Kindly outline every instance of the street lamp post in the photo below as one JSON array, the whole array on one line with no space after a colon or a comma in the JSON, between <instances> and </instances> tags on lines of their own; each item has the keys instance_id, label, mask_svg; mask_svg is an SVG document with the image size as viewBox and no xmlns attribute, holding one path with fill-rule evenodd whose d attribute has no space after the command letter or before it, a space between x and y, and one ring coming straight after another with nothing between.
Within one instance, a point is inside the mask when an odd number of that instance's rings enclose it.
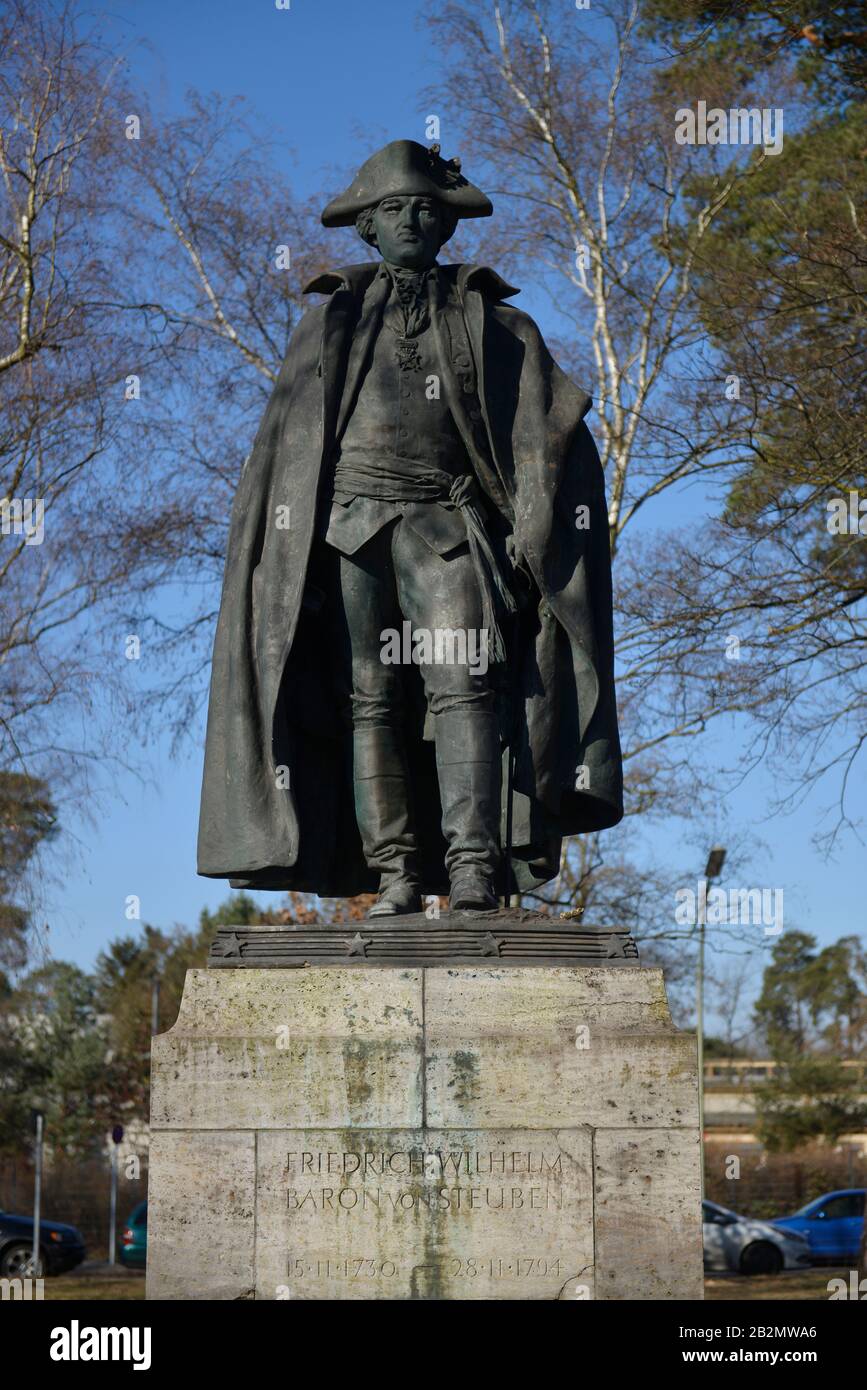
<instances>
[{"instance_id":1,"label":"street lamp post","mask_svg":"<svg viewBox=\"0 0 867 1390\"><path fill-rule=\"evenodd\" d=\"M118 1169L118 1147L124 1136L124 1128L117 1123L112 1130L111 1138L112 1142L110 1154L110 1214L109 1237L109 1265L116 1265L116 1244Z\"/></svg>"},{"instance_id":2,"label":"street lamp post","mask_svg":"<svg viewBox=\"0 0 867 1390\"><path fill-rule=\"evenodd\" d=\"M696 983L698 1076L700 1144L700 1176L702 1201L705 1194L704 1153L704 985L705 933L708 883L720 876L726 855L726 849L718 846L710 850L703 878L699 886L697 919L699 930L699 938Z\"/></svg>"},{"instance_id":3,"label":"street lamp post","mask_svg":"<svg viewBox=\"0 0 867 1390\"><path fill-rule=\"evenodd\" d=\"M34 1204L31 1277L34 1281L39 1277L41 1253L40 1244L42 1168L43 1164L44 1114L37 1110L34 1115L35 1142L34 1163Z\"/></svg>"},{"instance_id":4,"label":"street lamp post","mask_svg":"<svg viewBox=\"0 0 867 1390\"><path fill-rule=\"evenodd\" d=\"M155 974L152 980L151 1009L151 1033L153 1037L159 1033L159 1010L160 988L160 980L159 976Z\"/></svg>"}]
</instances>

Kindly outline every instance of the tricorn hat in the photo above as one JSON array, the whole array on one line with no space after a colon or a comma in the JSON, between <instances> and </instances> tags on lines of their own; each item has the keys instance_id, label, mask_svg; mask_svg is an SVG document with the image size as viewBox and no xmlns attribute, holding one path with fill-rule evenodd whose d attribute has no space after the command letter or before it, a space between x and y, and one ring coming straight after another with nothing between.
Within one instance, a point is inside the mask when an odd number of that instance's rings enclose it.
<instances>
[{"instance_id":1,"label":"tricorn hat","mask_svg":"<svg viewBox=\"0 0 867 1390\"><path fill-rule=\"evenodd\" d=\"M435 197L450 208L459 219L490 216L493 210L490 199L460 173L460 159L443 160L436 144L428 148L413 141L399 140L386 145L363 164L349 188L330 202L321 215L322 223L328 227L353 225L359 213L390 196L406 195Z\"/></svg>"}]
</instances>

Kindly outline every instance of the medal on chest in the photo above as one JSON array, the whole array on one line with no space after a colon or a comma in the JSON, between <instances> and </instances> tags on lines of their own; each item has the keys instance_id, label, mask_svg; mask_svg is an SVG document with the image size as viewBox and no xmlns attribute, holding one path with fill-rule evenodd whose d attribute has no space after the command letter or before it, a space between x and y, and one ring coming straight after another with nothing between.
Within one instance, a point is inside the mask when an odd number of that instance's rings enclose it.
<instances>
[{"instance_id":1,"label":"medal on chest","mask_svg":"<svg viewBox=\"0 0 867 1390\"><path fill-rule=\"evenodd\" d=\"M422 362L420 350L417 339L398 336L396 340L396 358L398 366L401 372L416 371L422 370Z\"/></svg>"}]
</instances>

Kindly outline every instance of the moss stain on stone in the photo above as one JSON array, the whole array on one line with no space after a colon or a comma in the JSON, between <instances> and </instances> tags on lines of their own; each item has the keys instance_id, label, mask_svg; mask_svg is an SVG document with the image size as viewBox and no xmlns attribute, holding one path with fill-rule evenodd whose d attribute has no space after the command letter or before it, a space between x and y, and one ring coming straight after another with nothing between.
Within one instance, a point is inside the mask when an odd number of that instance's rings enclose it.
<instances>
[{"instance_id":1,"label":"moss stain on stone","mask_svg":"<svg viewBox=\"0 0 867 1390\"><path fill-rule=\"evenodd\" d=\"M455 1052L452 1057L453 1075L449 1085L454 1087L454 1097L457 1103L462 1106L469 1105L478 1098L479 1069L478 1058L476 1054L470 1051L461 1050Z\"/></svg>"},{"instance_id":2,"label":"moss stain on stone","mask_svg":"<svg viewBox=\"0 0 867 1390\"><path fill-rule=\"evenodd\" d=\"M343 1047L344 1073L348 1111L352 1123L361 1124L368 1120L367 1106L374 1092L371 1062L382 1053L378 1043L355 1038L344 1040Z\"/></svg>"},{"instance_id":3,"label":"moss stain on stone","mask_svg":"<svg viewBox=\"0 0 867 1390\"><path fill-rule=\"evenodd\" d=\"M664 997L654 1000L649 1007L649 1012L652 1019L657 1022L670 1028L672 1026L670 1008L666 997Z\"/></svg>"}]
</instances>

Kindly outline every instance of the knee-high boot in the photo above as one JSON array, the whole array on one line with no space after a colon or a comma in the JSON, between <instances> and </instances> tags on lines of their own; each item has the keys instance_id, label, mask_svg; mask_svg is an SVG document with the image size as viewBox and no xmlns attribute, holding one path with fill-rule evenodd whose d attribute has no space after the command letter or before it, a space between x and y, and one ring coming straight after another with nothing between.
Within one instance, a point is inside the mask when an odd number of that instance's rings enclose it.
<instances>
[{"instance_id":1,"label":"knee-high boot","mask_svg":"<svg viewBox=\"0 0 867 1390\"><path fill-rule=\"evenodd\" d=\"M421 907L418 879L417 845L410 818L409 780L402 735L392 727L359 727L353 731L353 775L356 816L366 862L380 873L380 896L367 915L374 917L419 911Z\"/></svg>"},{"instance_id":2,"label":"knee-high boot","mask_svg":"<svg viewBox=\"0 0 867 1390\"><path fill-rule=\"evenodd\" d=\"M494 888L500 858L499 833L501 794L501 757L497 718L493 711L461 709L439 712L435 718L436 755L442 811L442 829L448 845L445 860L451 880L451 908L495 908L497 904Z\"/></svg>"}]
</instances>

